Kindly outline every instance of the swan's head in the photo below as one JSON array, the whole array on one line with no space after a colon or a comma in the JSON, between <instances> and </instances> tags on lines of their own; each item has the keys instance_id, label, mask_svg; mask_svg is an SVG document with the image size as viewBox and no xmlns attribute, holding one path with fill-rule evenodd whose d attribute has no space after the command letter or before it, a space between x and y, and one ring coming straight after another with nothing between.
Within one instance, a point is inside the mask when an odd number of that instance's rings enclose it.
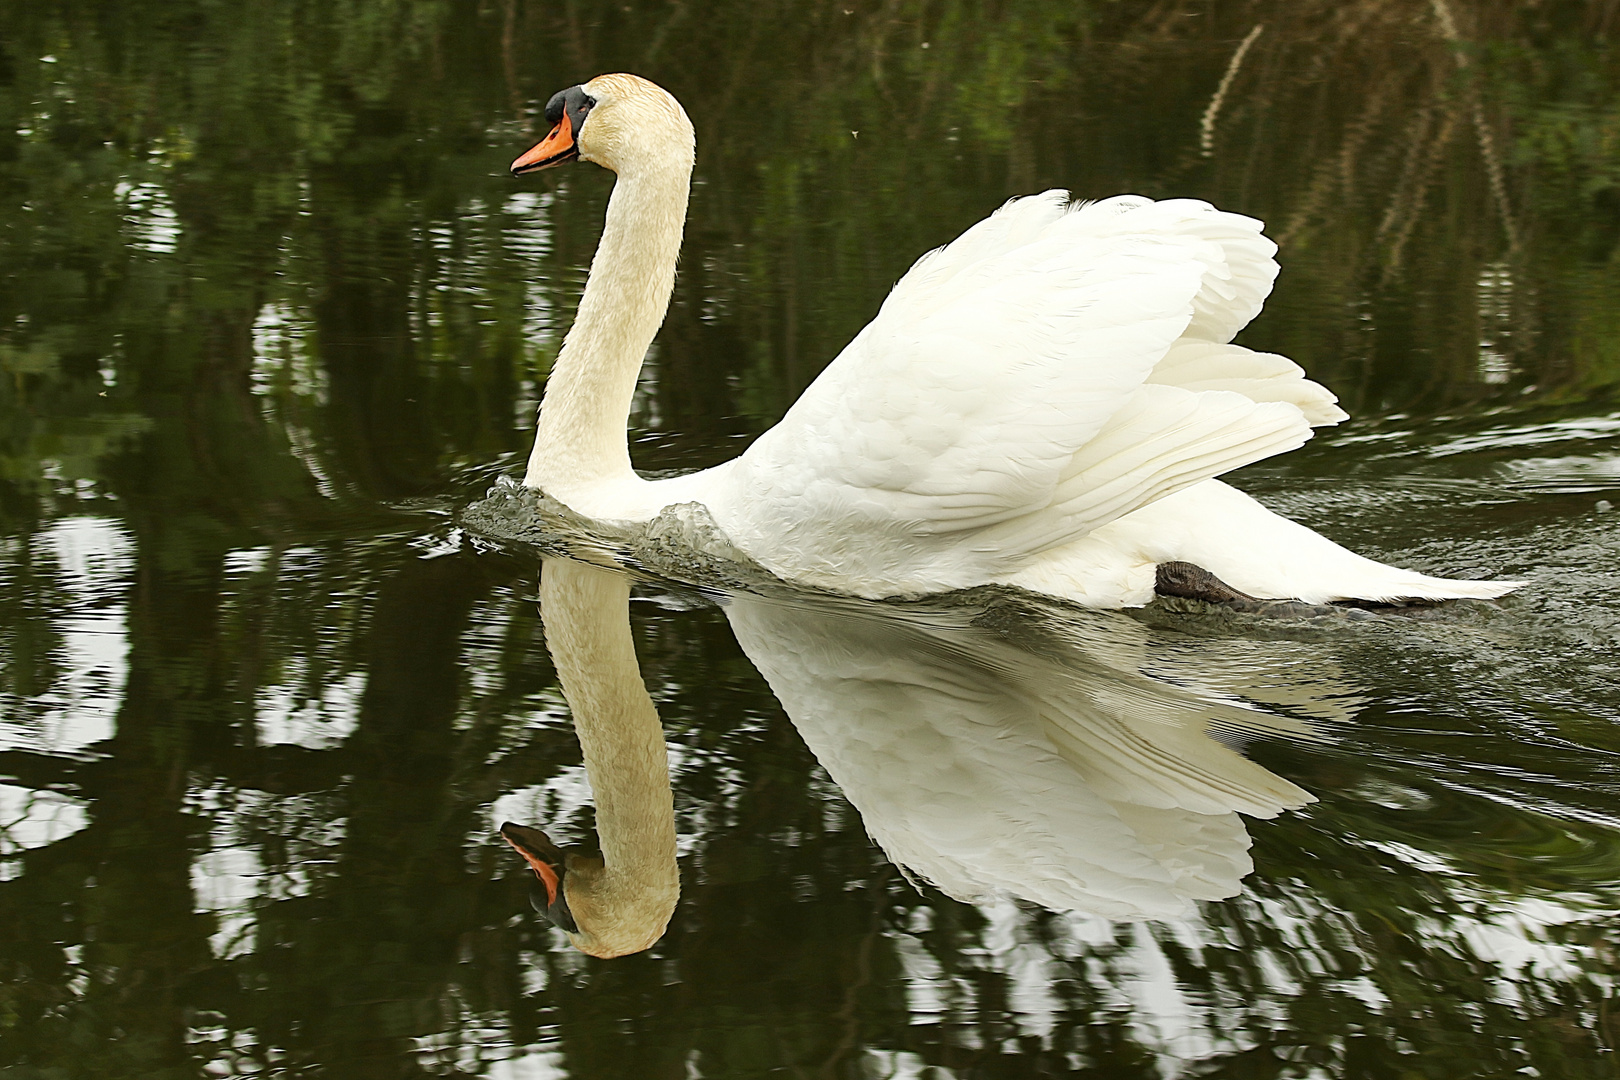
<instances>
[{"instance_id":1,"label":"swan's head","mask_svg":"<svg viewBox=\"0 0 1620 1080\"><path fill-rule=\"evenodd\" d=\"M557 92L546 105L545 118L551 129L543 140L511 164L513 175L522 175L577 159L590 161L620 174L651 166L691 169L694 155L694 133L689 119L674 97L654 83L627 73L601 75L589 82Z\"/></svg>"},{"instance_id":2,"label":"swan's head","mask_svg":"<svg viewBox=\"0 0 1620 1080\"><path fill-rule=\"evenodd\" d=\"M543 831L534 827L506 821L500 828L501 835L525 860L535 872L539 883L531 888L530 901L535 910L553 924L569 933L571 937L579 931L567 898L566 886L570 856L555 845Z\"/></svg>"},{"instance_id":3,"label":"swan's head","mask_svg":"<svg viewBox=\"0 0 1620 1080\"><path fill-rule=\"evenodd\" d=\"M530 893L530 903L541 916L566 932L575 949L600 958L616 957L648 949L662 936L675 907L679 890L672 859L669 880L629 881L612 879L601 858L560 849L539 828L508 822L500 825L501 836L527 861L539 880Z\"/></svg>"}]
</instances>

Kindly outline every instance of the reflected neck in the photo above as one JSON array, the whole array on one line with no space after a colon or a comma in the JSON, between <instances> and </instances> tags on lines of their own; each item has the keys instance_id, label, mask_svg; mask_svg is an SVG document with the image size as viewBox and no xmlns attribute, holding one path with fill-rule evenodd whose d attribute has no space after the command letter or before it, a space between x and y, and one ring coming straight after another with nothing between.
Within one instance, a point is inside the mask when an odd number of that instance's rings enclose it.
<instances>
[{"instance_id":1,"label":"reflected neck","mask_svg":"<svg viewBox=\"0 0 1620 1080\"><path fill-rule=\"evenodd\" d=\"M672 155L669 160L640 162L633 168L622 168L609 201L603 234L573 323L548 378L525 482L586 513L570 496L599 484L633 479L626 438L629 414L643 359L666 314L674 280L688 200L692 162L689 155Z\"/></svg>"},{"instance_id":2,"label":"reflected neck","mask_svg":"<svg viewBox=\"0 0 1620 1080\"><path fill-rule=\"evenodd\" d=\"M623 575L565 559L546 559L542 568L541 607L547 643L573 717L596 807L596 822L603 859L601 867L570 863L567 885L569 903L581 931L574 940L582 950L598 956L621 955L647 948L662 935L679 895L675 826L666 747L659 718L640 675L628 620L629 580Z\"/></svg>"}]
</instances>

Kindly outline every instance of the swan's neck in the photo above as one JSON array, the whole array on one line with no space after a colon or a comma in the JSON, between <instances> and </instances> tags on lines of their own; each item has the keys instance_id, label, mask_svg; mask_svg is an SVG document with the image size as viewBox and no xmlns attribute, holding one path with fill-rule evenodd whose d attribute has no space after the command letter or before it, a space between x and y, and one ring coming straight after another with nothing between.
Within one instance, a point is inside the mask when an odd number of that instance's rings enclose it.
<instances>
[{"instance_id":1,"label":"swan's neck","mask_svg":"<svg viewBox=\"0 0 1620 1080\"><path fill-rule=\"evenodd\" d=\"M643 358L665 316L674 281L690 186L691 156L672 153L666 161L641 162L633 169L622 169L609 201L603 234L575 318L548 378L525 484L541 488L582 513L593 514L576 498L582 491L633 478L625 432Z\"/></svg>"},{"instance_id":2,"label":"swan's neck","mask_svg":"<svg viewBox=\"0 0 1620 1080\"><path fill-rule=\"evenodd\" d=\"M546 638L565 696L570 705L596 807L596 822L603 859L601 867L571 863L566 882L569 903L581 932L574 940L581 949L599 956L621 955L647 948L661 936L679 896L675 826L666 747L659 718L640 675L628 620L629 580L622 575L564 559L546 559L542 571L541 602Z\"/></svg>"}]
</instances>

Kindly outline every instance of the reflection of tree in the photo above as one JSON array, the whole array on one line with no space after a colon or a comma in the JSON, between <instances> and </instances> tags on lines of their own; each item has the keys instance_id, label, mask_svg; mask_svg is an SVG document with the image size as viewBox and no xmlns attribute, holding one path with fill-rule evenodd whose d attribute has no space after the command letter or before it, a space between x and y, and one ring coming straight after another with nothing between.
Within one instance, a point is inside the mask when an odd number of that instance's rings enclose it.
<instances>
[{"instance_id":1,"label":"reflection of tree","mask_svg":"<svg viewBox=\"0 0 1620 1080\"><path fill-rule=\"evenodd\" d=\"M1487 2L1116 6L1086 16L1046 0L962 4L710 5L701 20L681 6L613 5L569 15L560 53L555 11L514 1L485 12L466 4L342 5L315 18L276 4L239 19L125 7L116 19L49 11L19 17L6 64L4 180L10 255L1 260L0 414L10 407L6 475L38 478L41 457L73 480L146 421L124 399L141 362L124 357L132 325L158 331L169 299L254 275L252 309L275 309L327 369L330 413L271 378L276 413L317 434L313 467L332 446L363 490L423 491L401 474L517 449L512 398L552 346L597 232L604 179L576 169L535 237L535 214L507 206L525 187L495 174L521 139L510 105L602 68L630 67L663 79L689 104L703 146L684 267L643 421L708 443L771 420L865 320L905 264L1009 195L1052 184L1094 197L1130 187L1151 194L1201 194L1268 217L1288 248L1275 316L1255 329L1365 406L1431 404L1487 392L1516 366L1540 384L1608 381L1607 272L1611 69L1588 35L1610 31L1599 5L1514 6ZM524 283L545 272L547 314L524 329L538 298ZM190 251L186 231L199 223L218 240L211 251ZM1209 114L1213 156L1200 157L1199 119ZM370 430L347 411L363 401L380 428ZM1230 72L1237 41L1264 27ZM1217 112L1209 96L1231 74Z\"/></svg>"},{"instance_id":2,"label":"reflection of tree","mask_svg":"<svg viewBox=\"0 0 1620 1080\"><path fill-rule=\"evenodd\" d=\"M117 519L133 541L127 681L111 739L71 755L0 751L0 774L84 801L87 826L25 853L0 882L0 1063L76 1076L195 1075L207 1059L343 1076L485 1073L501 1042L554 1045L576 1075L855 1075L866 1053L910 1051L927 1063L988 1076L1076 1069L1152 1075L1157 1053L1121 992L1156 949L1196 994L1199 1022L1227 1037L1200 1068L1283 1076L1300 1060L1343 1074L1597 1074L1613 939L1599 917L1572 916L1562 933L1591 970L1514 976L1515 1008L1488 1004L1504 977L1467 942L1490 908L1520 903L1537 883L1577 889L1620 877L1611 833L1595 821L1613 800L1608 777L1574 750L1556 770L1577 790L1472 784L1548 811L1492 808L1468 784L1430 784L1421 831L1409 817L1353 793L1310 814L1255 828L1259 871L1247 901L1207 909L1201 944L1163 928L1122 927L1087 942L1038 912L988 927L981 912L905 886L869 843L711 610L635 613L641 658L680 763L685 892L668 937L652 954L608 965L563 961L523 911L521 870L487 840L483 807L578 763L562 725L532 722L557 707L555 680L539 647L532 563L469 552L422 560L404 519L380 503L450 490L465 465L521 449L528 408L517 405L564 322L593 245L607 179L580 168L559 181L566 191L520 185L499 174L523 145L515 102L542 99L602 69L639 69L666 82L689 106L703 141L690 242L643 418L694 435L641 448L654 465L726 453L725 440L776 416L923 250L1017 191L1060 183L1085 193L1206 194L1292 229L1275 319L1257 329L1369 403L1438 404L1479 394L1480 272L1505 256L1466 90L1474 80L1505 165L1521 246L1511 327L1545 336L1513 349L1527 380L1594 385L1612 377L1612 81L1603 5L1452 4L1469 74L1423 4L7 5L0 45L0 665L7 716L19 715L60 677L67 578L35 542L44 521L86 509ZM1327 793L1409 776L1411 768L1269 749L1275 769ZM239 852L263 872L261 893L216 917L199 908L209 852ZM321 707L337 733L306 746L267 742L268 699ZM1044 1040L1022 1027L1014 940L1052 989ZM1198 157L1198 122L1239 41L1262 22L1215 125L1215 157ZM1390 852L1421 836L1421 854L1481 882L1473 893ZM908 997L909 973L940 992L929 1012Z\"/></svg>"},{"instance_id":3,"label":"reflection of tree","mask_svg":"<svg viewBox=\"0 0 1620 1080\"><path fill-rule=\"evenodd\" d=\"M1484 1000L1496 973L1447 927L1469 925L1471 902L1440 878L1351 840L1410 835L1353 802L1256 828L1260 873L1252 900L1207 909L1198 949L1182 934L1118 926L1107 943L1082 946L1052 917L1020 918L1016 934L1054 985L1049 1042L1031 1041L1018 1017L1029 977L997 959L981 915L932 893L918 895L886 868L743 663L715 611L638 615L644 669L679 749L678 810L695 847L683 860L684 897L667 939L648 956L582 967L510 920L523 906L522 870L489 843L481 809L494 794L539 782L573 759L566 733L522 730L535 692L551 684L530 615L505 607L486 614L516 643L498 667L505 679L475 692L460 667L487 663L468 642L468 611L515 569L503 560L451 556L422 561L400 549L378 549L373 573L395 564L367 618L323 647L357 652L368 677L350 736L327 750L242 746L218 730L237 703L207 672L221 667L215 610L229 594L218 577L140 575L142 590L163 592L131 622L139 641L116 742L96 764L7 756L6 770L74 790L92 802L90 828L29 855L24 875L0 887L9 985L55 1010L0 1038L9 1060L42 1065L70 1052L66 1031L98 1032L110 1075L181 1054L224 1054L363 1075L411 1075L419 1038L432 1036L458 1062L487 1051L477 1040L557 1041L574 1075L638 1068L653 1076L695 1059L704 1075L754 1075L771 1068L846 1071L870 1049L910 1052L942 1067L1018 1070L1056 1067L1059 1053L1145 1075L1156 1058L1116 990L1140 976L1142 954L1162 952L1186 987L1205 988L1211 1028L1248 1047L1237 1060L1313 1054L1330 1069L1395 1067L1400 1039L1422 1048L1438 1026L1463 1042L1444 1051L1477 1072L1544 1054L1594 1055L1586 1012L1601 992L1576 980L1524 981L1533 1001L1522 1016L1504 1007L1477 1018L1457 1002ZM192 914L190 867L212 828L261 853L263 866L304 873L294 895L260 901L234 959L212 957L207 916ZM244 824L199 796L276 790L293 816ZM947 987L937 1014L913 1014L900 974L929 970ZM547 989L525 998L515 966L520 942L546 974ZM1374 1007L1344 986L1365 979L1398 1007ZM69 967L61 943L83 942L86 951ZM1506 836L1494 857L1525 857ZM82 970L95 978L76 992L69 975ZM139 1037L105 1039L115 1025ZM274 608L300 599L271 593ZM1437 811L1453 820L1467 803Z\"/></svg>"},{"instance_id":4,"label":"reflection of tree","mask_svg":"<svg viewBox=\"0 0 1620 1080\"><path fill-rule=\"evenodd\" d=\"M1195 194L1265 217L1285 240L1285 272L1272 314L1251 336L1294 355L1361 409L1439 405L1501 392L1500 385L1589 386L1611 381L1606 261L1612 250L1613 57L1591 36L1613 31L1604 4L1514 5L1489 1L1305 4L1278 2L1099 6L1080 19L1071 6L1020 2L981 6L919 2L814 6L790 15L775 4L711 5L705 18L634 6L578 21L584 71L625 65L665 81L687 105L701 146L685 264L699 266L678 289L676 302L744 324L755 355L721 360L743 391L737 405L760 422L774 417L865 320L904 265L1011 195L1053 185L1093 198L1125 189L1156 196ZM559 245L569 266L587 258L601 210L570 180L558 213L578 223ZM660 369L694 374L699 361L662 353ZM1264 28L1230 73L1237 45L1258 27ZM1213 155L1202 157L1200 121L1208 115ZM1574 366L1557 342L1573 337L1583 352ZM708 78L713 55L726 57L727 78ZM1229 90L1211 113L1213 91L1230 72ZM539 99L552 88L535 78L524 84Z\"/></svg>"},{"instance_id":5,"label":"reflection of tree","mask_svg":"<svg viewBox=\"0 0 1620 1080\"><path fill-rule=\"evenodd\" d=\"M1592 292L1614 247L1611 172L1600 149L1615 128L1610 101L1617 72L1603 37L1613 29L1606 5L1578 3L1529 7L1486 0L1403 0L1391 3L1222 5L1208 12L1189 4L1168 4L1133 29L1137 41L1191 50L1212 79L1223 64L1227 94L1205 106L1205 145L1217 151L1201 162L1187 137L1172 176L1206 177L1219 199L1268 218L1284 249L1284 273L1271 321L1256 332L1307 363L1355 407L1428 406L1491 395L1503 384L1600 384L1613 381L1612 362L1591 335L1600 316ZM1161 104L1184 114L1185 87L1173 86ZM1572 364L1566 343L1573 337L1585 347ZM1330 295L1343 315L1322 318ZM1252 34L1252 49L1237 50L1238 40Z\"/></svg>"},{"instance_id":6,"label":"reflection of tree","mask_svg":"<svg viewBox=\"0 0 1620 1080\"><path fill-rule=\"evenodd\" d=\"M395 1060L409 1053L411 1037L442 1030L445 1018L429 1007L444 991L446 974L456 969L458 939L483 921L480 913L491 900L487 883L465 872L461 857L463 838L477 827L475 809L451 790L461 735L455 727L460 699L457 645L474 602L486 586L477 567L463 558L410 562L380 590L369 631L366 691L359 704L357 725L341 751L349 778L333 811L343 819L343 838L317 890L267 906L259 917L255 953L232 964L239 985L268 987L263 1001L244 1000L263 1046L280 1046L297 1059L341 1068L348 1075L399 1075Z\"/></svg>"}]
</instances>

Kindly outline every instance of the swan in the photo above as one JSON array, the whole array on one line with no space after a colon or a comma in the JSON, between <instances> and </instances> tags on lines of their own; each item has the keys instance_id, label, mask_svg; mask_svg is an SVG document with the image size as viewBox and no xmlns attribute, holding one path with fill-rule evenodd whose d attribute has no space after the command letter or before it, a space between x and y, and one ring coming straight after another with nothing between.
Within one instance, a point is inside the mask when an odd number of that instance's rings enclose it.
<instances>
[{"instance_id":1,"label":"swan","mask_svg":"<svg viewBox=\"0 0 1620 1080\"><path fill-rule=\"evenodd\" d=\"M1210 599L1241 596L1316 602L1500 597L1523 582L1446 580L1376 563L1268 510L1215 476L1304 444L1314 428L1347 419L1332 395L1288 359L1230 344L1259 311L1279 269L1261 223L1187 198L1157 202L1130 195L1079 205L1061 190L1015 199L947 245L923 256L896 285L877 314L771 429L734 460L691 475L648 481L630 467L626 428L642 360L667 312L682 237L695 153L693 126L675 97L645 78L606 74L555 94L545 108L550 133L510 166L516 176L582 159L618 174L577 314L548 376L525 482L588 519L620 527L649 523L668 507L698 503L736 548L780 578L815 588L870 598L913 597L988 584L1012 585L1100 609L1142 606L1161 590Z\"/></svg>"},{"instance_id":2,"label":"swan","mask_svg":"<svg viewBox=\"0 0 1620 1080\"><path fill-rule=\"evenodd\" d=\"M596 807L596 822L602 853L600 858L562 851L537 827L506 821L499 833L528 863L537 876L535 905L563 930L578 951L607 959L648 949L662 936L679 898L676 833L666 747L658 715L640 675L628 618L630 582L624 575L567 559L547 558L542 564L541 603L546 641L573 718Z\"/></svg>"}]
</instances>

